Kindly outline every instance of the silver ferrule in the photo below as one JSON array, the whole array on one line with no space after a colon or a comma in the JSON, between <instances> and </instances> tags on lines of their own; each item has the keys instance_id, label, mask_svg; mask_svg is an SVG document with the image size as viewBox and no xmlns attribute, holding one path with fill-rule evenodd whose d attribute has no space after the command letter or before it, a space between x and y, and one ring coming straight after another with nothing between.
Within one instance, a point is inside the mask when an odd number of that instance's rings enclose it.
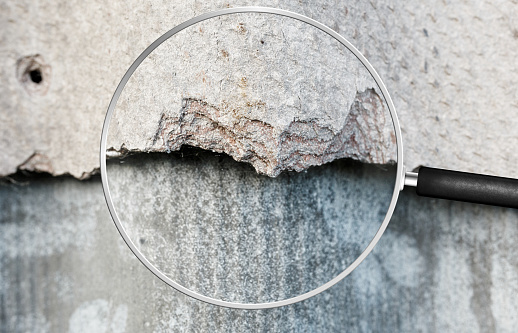
<instances>
[{"instance_id":1,"label":"silver ferrule","mask_svg":"<svg viewBox=\"0 0 518 333\"><path fill-rule=\"evenodd\" d=\"M414 172L405 172L404 186L406 186L417 187L418 177L418 173Z\"/></svg>"}]
</instances>

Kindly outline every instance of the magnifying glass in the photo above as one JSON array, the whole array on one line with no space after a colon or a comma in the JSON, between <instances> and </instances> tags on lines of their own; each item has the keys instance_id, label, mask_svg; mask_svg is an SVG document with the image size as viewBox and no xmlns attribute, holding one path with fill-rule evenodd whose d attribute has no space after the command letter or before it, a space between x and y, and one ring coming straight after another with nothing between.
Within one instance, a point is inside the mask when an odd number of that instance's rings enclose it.
<instances>
[{"instance_id":1,"label":"magnifying glass","mask_svg":"<svg viewBox=\"0 0 518 333\"><path fill-rule=\"evenodd\" d=\"M109 106L102 131L100 160L103 189L110 213L118 230L130 249L151 272L175 289L199 300L221 306L245 309L266 309L296 303L318 294L334 285L352 272L373 249L388 225L403 186L417 186L417 195L518 208L518 180L423 167L417 172L407 172L404 167L402 136L394 105L384 84L370 63L350 42L328 27L300 14L274 8L246 7L227 9L200 15L177 26L152 43L131 65L116 90Z\"/></svg>"}]
</instances>

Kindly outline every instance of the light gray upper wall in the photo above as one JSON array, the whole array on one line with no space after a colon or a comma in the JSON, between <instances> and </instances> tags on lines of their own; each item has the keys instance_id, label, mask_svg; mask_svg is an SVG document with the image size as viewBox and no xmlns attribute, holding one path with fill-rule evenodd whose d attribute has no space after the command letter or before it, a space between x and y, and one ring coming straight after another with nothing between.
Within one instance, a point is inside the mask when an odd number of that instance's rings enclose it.
<instances>
[{"instance_id":1,"label":"light gray upper wall","mask_svg":"<svg viewBox=\"0 0 518 333\"><path fill-rule=\"evenodd\" d=\"M386 83L398 110L403 132L407 167L411 169L421 164L516 177L517 155L513 153L518 125L516 105L518 76L515 61L518 51L518 25L513 18L517 16L518 8L512 1L486 1L474 3L443 2L421 3L407 1L353 2L333 1L304 3L268 1L260 4L291 10L307 15L331 27L350 40L372 63ZM133 60L156 38L179 23L196 15L224 7L258 4L246 1L222 2L182 1L178 2L132 1L122 3L66 1L11 1L1 4L0 76L5 84L1 84L0 141L2 145L0 175L14 173L18 167L30 170L47 171L56 175L69 173L76 177L84 177L98 166L98 145L103 118L111 96L118 82ZM43 75L43 83L36 87L23 73L39 67Z\"/></svg>"}]
</instances>

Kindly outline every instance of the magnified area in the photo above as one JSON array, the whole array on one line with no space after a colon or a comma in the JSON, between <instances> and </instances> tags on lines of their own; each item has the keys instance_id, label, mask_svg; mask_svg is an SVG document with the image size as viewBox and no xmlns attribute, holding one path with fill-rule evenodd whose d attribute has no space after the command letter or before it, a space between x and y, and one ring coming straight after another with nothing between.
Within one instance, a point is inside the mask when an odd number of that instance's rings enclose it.
<instances>
[{"instance_id":1,"label":"magnified area","mask_svg":"<svg viewBox=\"0 0 518 333\"><path fill-rule=\"evenodd\" d=\"M122 93L110 123L108 138L108 178L112 199L122 225L134 244L150 263L175 282L203 295L227 301L245 303L270 302L294 297L312 290L329 281L346 269L365 249L383 222L393 194L396 171L396 147L394 130L388 109L376 83L358 59L336 40L308 24L270 14L234 14L198 23L180 32L153 51L135 72Z\"/></svg>"}]
</instances>

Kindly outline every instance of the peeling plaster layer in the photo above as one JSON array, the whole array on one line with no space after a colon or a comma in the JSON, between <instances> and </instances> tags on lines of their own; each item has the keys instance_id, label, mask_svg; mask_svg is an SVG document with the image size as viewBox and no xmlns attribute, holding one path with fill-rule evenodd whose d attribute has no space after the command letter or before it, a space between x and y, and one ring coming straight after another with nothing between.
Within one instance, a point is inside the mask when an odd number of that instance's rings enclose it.
<instances>
[{"instance_id":1,"label":"peeling plaster layer","mask_svg":"<svg viewBox=\"0 0 518 333\"><path fill-rule=\"evenodd\" d=\"M339 158L352 158L362 162L379 164L394 163L396 159L395 135L390 129L391 124L390 115L386 114L380 97L371 89L357 95L342 129L337 134L327 127L321 127L318 120L301 121L296 119L283 129L264 121L242 117L236 120L226 116L221 117L221 109L205 102L191 99L184 100L184 106L177 116L169 116L163 113L158 123L151 143L141 150L135 147L130 143L124 142L117 148L109 147L109 157L123 157L129 153L134 154L140 152L170 152L179 150L183 145L197 147L232 156L235 160L252 164L257 172L274 177L279 175L282 171L302 171L310 167L324 164ZM265 107L261 105L253 107Z\"/></svg>"},{"instance_id":2,"label":"peeling plaster layer","mask_svg":"<svg viewBox=\"0 0 518 333\"><path fill-rule=\"evenodd\" d=\"M396 160L395 137L390 115L382 97L376 92L374 80L358 59L340 43L321 31L304 23L272 15L238 14L203 22L178 33L155 50L141 65L125 87L111 121L108 144L110 152L141 152L176 151L184 144L227 154L239 161L251 163L259 173L275 176L285 170L302 171L313 165L320 165L338 158L353 158L364 162L381 164Z\"/></svg>"},{"instance_id":3,"label":"peeling plaster layer","mask_svg":"<svg viewBox=\"0 0 518 333\"><path fill-rule=\"evenodd\" d=\"M385 82L394 99L402 126L405 148L405 163L409 169L426 165L515 177L518 157L515 153L517 120L516 89L518 85L518 70L515 65L518 27L512 18L518 16L518 9L512 1L500 0L473 3L423 4L418 2L398 1L357 2L303 3L296 1L265 1L262 5L286 9L305 14L329 26L347 38L370 60ZM79 178L87 175L98 166L98 147L102 123L109 101L121 77L138 54L160 35L185 20L202 13L231 6L258 5L249 1L219 2L184 1L165 4L159 1L118 3L95 1L86 3L78 1L11 1L1 4L0 59L0 75L3 83L0 87L0 145L0 175L11 174L35 153L45 156L51 164L54 175L69 174ZM40 55L52 71L46 94L30 94L17 74L20 59ZM235 36L245 36L253 28L240 35L242 28L235 26ZM193 77L199 74L199 70L193 70ZM216 47L206 51L219 52ZM183 96L195 99L201 96ZM226 51L219 54L223 58ZM151 123L156 125L158 118Z\"/></svg>"}]
</instances>

